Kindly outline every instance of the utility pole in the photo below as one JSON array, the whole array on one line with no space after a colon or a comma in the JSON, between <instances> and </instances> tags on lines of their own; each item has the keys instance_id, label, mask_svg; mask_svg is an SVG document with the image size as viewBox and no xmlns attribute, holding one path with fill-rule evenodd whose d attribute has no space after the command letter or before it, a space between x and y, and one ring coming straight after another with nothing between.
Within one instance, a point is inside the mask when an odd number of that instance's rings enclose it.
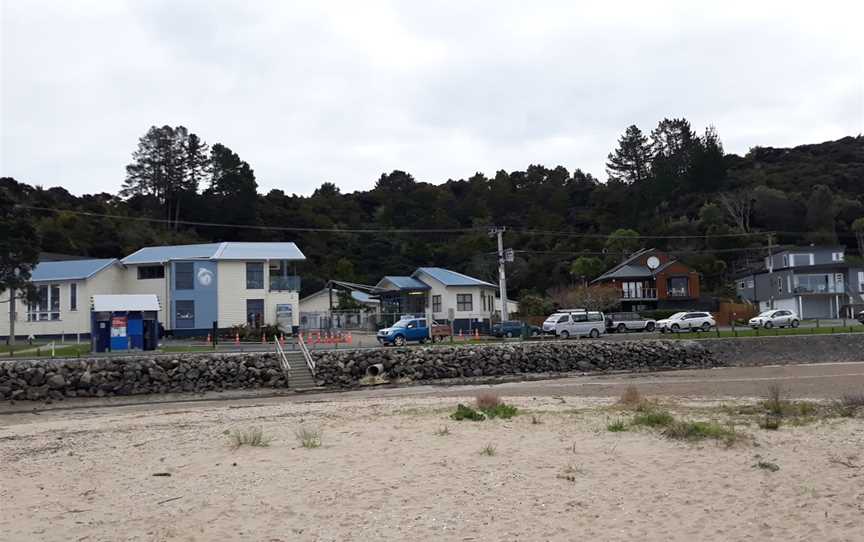
<instances>
[{"instance_id":1,"label":"utility pole","mask_svg":"<svg viewBox=\"0 0 864 542\"><path fill-rule=\"evenodd\" d=\"M501 308L500 312L502 325L507 319L507 294L505 268L505 252L503 246L503 234L506 228L502 227L493 227L489 232L490 237L497 236L498 259L499 275L499 286L501 301Z\"/></svg>"},{"instance_id":2,"label":"utility pole","mask_svg":"<svg viewBox=\"0 0 864 542\"><path fill-rule=\"evenodd\" d=\"M773 310L774 308L774 294L773 271L773 234L769 233L768 236L768 256L767 265L769 285L769 308ZM756 297L755 290L756 284L754 279L754 297Z\"/></svg>"}]
</instances>

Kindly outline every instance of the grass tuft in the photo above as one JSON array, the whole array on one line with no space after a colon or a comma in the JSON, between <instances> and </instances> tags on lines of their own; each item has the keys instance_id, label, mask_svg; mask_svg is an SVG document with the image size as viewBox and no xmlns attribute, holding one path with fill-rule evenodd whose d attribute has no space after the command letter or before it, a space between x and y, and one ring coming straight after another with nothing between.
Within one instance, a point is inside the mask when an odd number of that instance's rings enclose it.
<instances>
[{"instance_id":1,"label":"grass tuft","mask_svg":"<svg viewBox=\"0 0 864 542\"><path fill-rule=\"evenodd\" d=\"M623 432L627 430L627 425L623 420L619 418L614 421L607 424L607 430L611 432Z\"/></svg>"},{"instance_id":2,"label":"grass tuft","mask_svg":"<svg viewBox=\"0 0 864 542\"><path fill-rule=\"evenodd\" d=\"M322 430L319 428L310 428L302 426L295 431L295 435L303 448L311 449L314 448L319 448L322 444Z\"/></svg>"},{"instance_id":3,"label":"grass tuft","mask_svg":"<svg viewBox=\"0 0 864 542\"><path fill-rule=\"evenodd\" d=\"M502 402L497 394L490 392L487 392L476 395L475 400L476 408L480 410L484 410L494 408L502 404Z\"/></svg>"},{"instance_id":4,"label":"grass tuft","mask_svg":"<svg viewBox=\"0 0 864 542\"><path fill-rule=\"evenodd\" d=\"M508 419L518 414L518 408L499 401L498 404L477 410L462 404L458 404L455 412L451 414L450 418L459 421L465 420L480 421L487 419L497 418Z\"/></svg>"},{"instance_id":5,"label":"grass tuft","mask_svg":"<svg viewBox=\"0 0 864 542\"><path fill-rule=\"evenodd\" d=\"M235 430L230 433L229 434L231 441L231 446L236 449L242 446L265 447L269 446L272 438L265 435L261 427L254 427L244 430Z\"/></svg>"},{"instance_id":6,"label":"grass tuft","mask_svg":"<svg viewBox=\"0 0 864 542\"><path fill-rule=\"evenodd\" d=\"M781 425L781 418L778 416L773 416L769 414L765 414L765 418L759 421L759 427L766 430L778 430Z\"/></svg>"},{"instance_id":7,"label":"grass tuft","mask_svg":"<svg viewBox=\"0 0 864 542\"><path fill-rule=\"evenodd\" d=\"M445 436L450 435L450 432L448 426L444 426L436 430L434 434L437 436Z\"/></svg>"},{"instance_id":8,"label":"grass tuft","mask_svg":"<svg viewBox=\"0 0 864 542\"><path fill-rule=\"evenodd\" d=\"M486 415L482 412L476 410L468 406L466 406L460 403L457 407L456 411L449 416L454 420L459 421L466 420L481 421L486 419Z\"/></svg>"},{"instance_id":9,"label":"grass tuft","mask_svg":"<svg viewBox=\"0 0 864 542\"><path fill-rule=\"evenodd\" d=\"M497 452L496 448L493 444L489 443L481 449L480 453L481 455L490 456L495 456Z\"/></svg>"},{"instance_id":10,"label":"grass tuft","mask_svg":"<svg viewBox=\"0 0 864 542\"><path fill-rule=\"evenodd\" d=\"M539 425L543 423L536 415L532 415L531 420L531 424L534 425Z\"/></svg>"},{"instance_id":11,"label":"grass tuft","mask_svg":"<svg viewBox=\"0 0 864 542\"><path fill-rule=\"evenodd\" d=\"M693 421L676 421L668 426L663 432L664 437L675 440L679 440L696 441L706 439L711 439L722 440L730 446L739 436L732 427L726 427L713 422Z\"/></svg>"},{"instance_id":12,"label":"grass tuft","mask_svg":"<svg viewBox=\"0 0 864 542\"><path fill-rule=\"evenodd\" d=\"M557 478L566 480L571 482L575 482L578 476L586 475L586 471L580 466L575 466L571 464L561 470L563 471L557 475Z\"/></svg>"},{"instance_id":13,"label":"grass tuft","mask_svg":"<svg viewBox=\"0 0 864 542\"><path fill-rule=\"evenodd\" d=\"M634 407L640 405L644 400L638 389L635 385L629 385L619 398L618 403L625 406Z\"/></svg>"},{"instance_id":14,"label":"grass tuft","mask_svg":"<svg viewBox=\"0 0 864 542\"><path fill-rule=\"evenodd\" d=\"M497 418L508 419L514 417L518 412L518 408L512 405L502 403L494 407L482 409L482 412L490 418Z\"/></svg>"},{"instance_id":15,"label":"grass tuft","mask_svg":"<svg viewBox=\"0 0 864 542\"><path fill-rule=\"evenodd\" d=\"M670 425L675 421L673 416L669 412L663 411L648 411L635 415L631 423L632 425L650 427L665 427Z\"/></svg>"},{"instance_id":16,"label":"grass tuft","mask_svg":"<svg viewBox=\"0 0 864 542\"><path fill-rule=\"evenodd\" d=\"M766 400L762 403L768 412L776 416L782 416L784 412L784 392L782 386L778 383L773 383L767 387Z\"/></svg>"},{"instance_id":17,"label":"grass tuft","mask_svg":"<svg viewBox=\"0 0 864 542\"><path fill-rule=\"evenodd\" d=\"M767 470L771 472L775 472L780 470L780 467L775 463L768 461L760 460L753 466L756 468Z\"/></svg>"}]
</instances>

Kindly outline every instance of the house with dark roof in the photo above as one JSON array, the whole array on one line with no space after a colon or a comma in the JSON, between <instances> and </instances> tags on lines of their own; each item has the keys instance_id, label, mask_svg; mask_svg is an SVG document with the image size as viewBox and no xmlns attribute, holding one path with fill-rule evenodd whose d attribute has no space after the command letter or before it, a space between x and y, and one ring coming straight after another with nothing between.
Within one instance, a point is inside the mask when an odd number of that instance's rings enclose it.
<instances>
[{"instance_id":1,"label":"house with dark roof","mask_svg":"<svg viewBox=\"0 0 864 542\"><path fill-rule=\"evenodd\" d=\"M700 276L696 271L669 254L652 248L638 251L594 280L592 284L613 285L620 293L622 310L683 309L693 308L700 297Z\"/></svg>"},{"instance_id":2,"label":"house with dark roof","mask_svg":"<svg viewBox=\"0 0 864 542\"><path fill-rule=\"evenodd\" d=\"M376 286L375 296L381 300L381 312L385 319L395 320L404 315L429 315L437 321L451 323L455 331L473 332L474 328L486 333L489 329L491 318L496 309L495 293L497 286L483 280L450 270L438 267L419 267L409 276L384 276ZM514 307L507 308L515 311Z\"/></svg>"},{"instance_id":3,"label":"house with dark roof","mask_svg":"<svg viewBox=\"0 0 864 542\"><path fill-rule=\"evenodd\" d=\"M806 246L802 247L785 247L766 257L759 268L742 272L736 276L736 291L740 298L759 305L760 311L778 309L794 311L801 319L835 318L852 317L864 308L864 267L847 263L844 246Z\"/></svg>"}]
</instances>

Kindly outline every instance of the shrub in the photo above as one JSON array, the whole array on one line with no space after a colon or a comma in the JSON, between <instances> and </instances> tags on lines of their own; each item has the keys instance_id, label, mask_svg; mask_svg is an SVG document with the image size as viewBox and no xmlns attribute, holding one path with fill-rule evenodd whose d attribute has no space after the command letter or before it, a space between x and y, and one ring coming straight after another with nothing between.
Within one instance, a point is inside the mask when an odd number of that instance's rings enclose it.
<instances>
[{"instance_id":1,"label":"shrub","mask_svg":"<svg viewBox=\"0 0 864 542\"><path fill-rule=\"evenodd\" d=\"M643 402L643 398L635 385L630 385L624 391L619 399L618 403L627 406L635 406L639 405Z\"/></svg>"},{"instance_id":2,"label":"shrub","mask_svg":"<svg viewBox=\"0 0 864 542\"><path fill-rule=\"evenodd\" d=\"M632 419L632 425L651 427L663 427L668 426L674 422L674 417L669 413L665 411L650 411L638 414Z\"/></svg>"},{"instance_id":3,"label":"shrub","mask_svg":"<svg viewBox=\"0 0 864 542\"><path fill-rule=\"evenodd\" d=\"M475 400L476 406L479 410L484 410L496 407L501 404L501 401L497 395L491 392L485 392L487 393L482 393L476 396Z\"/></svg>"},{"instance_id":4,"label":"shrub","mask_svg":"<svg viewBox=\"0 0 864 542\"><path fill-rule=\"evenodd\" d=\"M273 439L271 437L265 436L261 427L256 427L248 429L231 431L230 435L231 443L233 448L238 448L242 446L267 447Z\"/></svg>"},{"instance_id":5,"label":"shrub","mask_svg":"<svg viewBox=\"0 0 864 542\"><path fill-rule=\"evenodd\" d=\"M534 425L538 425L543 423L536 415L532 415L531 422Z\"/></svg>"},{"instance_id":6,"label":"shrub","mask_svg":"<svg viewBox=\"0 0 864 542\"><path fill-rule=\"evenodd\" d=\"M497 451L495 446L490 443L485 446L485 447L481 449L481 455L492 456L496 455Z\"/></svg>"},{"instance_id":7,"label":"shrub","mask_svg":"<svg viewBox=\"0 0 864 542\"><path fill-rule=\"evenodd\" d=\"M624 421L619 418L619 419L609 423L607 426L607 430L611 432L622 432L627 430L627 427Z\"/></svg>"},{"instance_id":8,"label":"shrub","mask_svg":"<svg viewBox=\"0 0 864 542\"><path fill-rule=\"evenodd\" d=\"M844 406L854 408L864 408L864 393L857 393L853 394L846 394L841 398L841 402Z\"/></svg>"},{"instance_id":9,"label":"shrub","mask_svg":"<svg viewBox=\"0 0 864 542\"><path fill-rule=\"evenodd\" d=\"M663 432L663 436L670 439L695 441L708 438L713 439L723 440L731 444L738 437L733 428L725 427L713 422L704 422L698 421L692 422L678 421L669 425Z\"/></svg>"},{"instance_id":10,"label":"shrub","mask_svg":"<svg viewBox=\"0 0 864 542\"><path fill-rule=\"evenodd\" d=\"M779 417L766 414L765 418L759 422L759 427L763 429L770 430L778 430L781 424L781 420Z\"/></svg>"},{"instance_id":11,"label":"shrub","mask_svg":"<svg viewBox=\"0 0 864 542\"><path fill-rule=\"evenodd\" d=\"M783 416L784 410L783 390L779 383L772 383L767 390L767 397L763 404L764 407L772 414L779 416Z\"/></svg>"},{"instance_id":12,"label":"shrub","mask_svg":"<svg viewBox=\"0 0 864 542\"><path fill-rule=\"evenodd\" d=\"M508 419L514 417L518 412L518 408L512 405L502 403L494 407L481 410L488 418L497 418Z\"/></svg>"},{"instance_id":13,"label":"shrub","mask_svg":"<svg viewBox=\"0 0 864 542\"><path fill-rule=\"evenodd\" d=\"M460 403L457 406L456 412L452 413L450 417L455 420L460 421L464 420L481 421L486 419L486 415L482 412L473 409Z\"/></svg>"},{"instance_id":14,"label":"shrub","mask_svg":"<svg viewBox=\"0 0 864 542\"><path fill-rule=\"evenodd\" d=\"M295 435L300 443L302 447L311 449L320 447L322 443L322 431L318 428L308 428L302 426L295 431Z\"/></svg>"},{"instance_id":15,"label":"shrub","mask_svg":"<svg viewBox=\"0 0 864 542\"><path fill-rule=\"evenodd\" d=\"M773 472L780 470L780 467L775 463L768 461L761 460L755 464L754 467L766 470Z\"/></svg>"}]
</instances>

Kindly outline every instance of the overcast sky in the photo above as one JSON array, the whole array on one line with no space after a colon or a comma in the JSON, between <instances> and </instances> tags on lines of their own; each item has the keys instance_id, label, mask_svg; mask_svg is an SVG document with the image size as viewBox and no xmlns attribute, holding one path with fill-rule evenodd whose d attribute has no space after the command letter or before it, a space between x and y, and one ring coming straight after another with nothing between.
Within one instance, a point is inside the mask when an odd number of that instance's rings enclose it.
<instances>
[{"instance_id":1,"label":"overcast sky","mask_svg":"<svg viewBox=\"0 0 864 542\"><path fill-rule=\"evenodd\" d=\"M174 1L48 1L0 0L2 47L0 111L0 175L43 186L60 185L77 194L118 190L138 139L152 125L184 125L210 143L223 142L253 166L262 192L275 188L307 195L323 182L333 181L345 191L371 188L380 173L402 168L420 180L438 183L484 171L523 169L531 163L584 169L605 181L604 160L626 127L634 123L648 133L662 117L687 117L698 130L715 124L728 152L744 153L752 146L790 146L864 133L864 2L706 2L612 2L538 1L442 2Z\"/></svg>"}]
</instances>

